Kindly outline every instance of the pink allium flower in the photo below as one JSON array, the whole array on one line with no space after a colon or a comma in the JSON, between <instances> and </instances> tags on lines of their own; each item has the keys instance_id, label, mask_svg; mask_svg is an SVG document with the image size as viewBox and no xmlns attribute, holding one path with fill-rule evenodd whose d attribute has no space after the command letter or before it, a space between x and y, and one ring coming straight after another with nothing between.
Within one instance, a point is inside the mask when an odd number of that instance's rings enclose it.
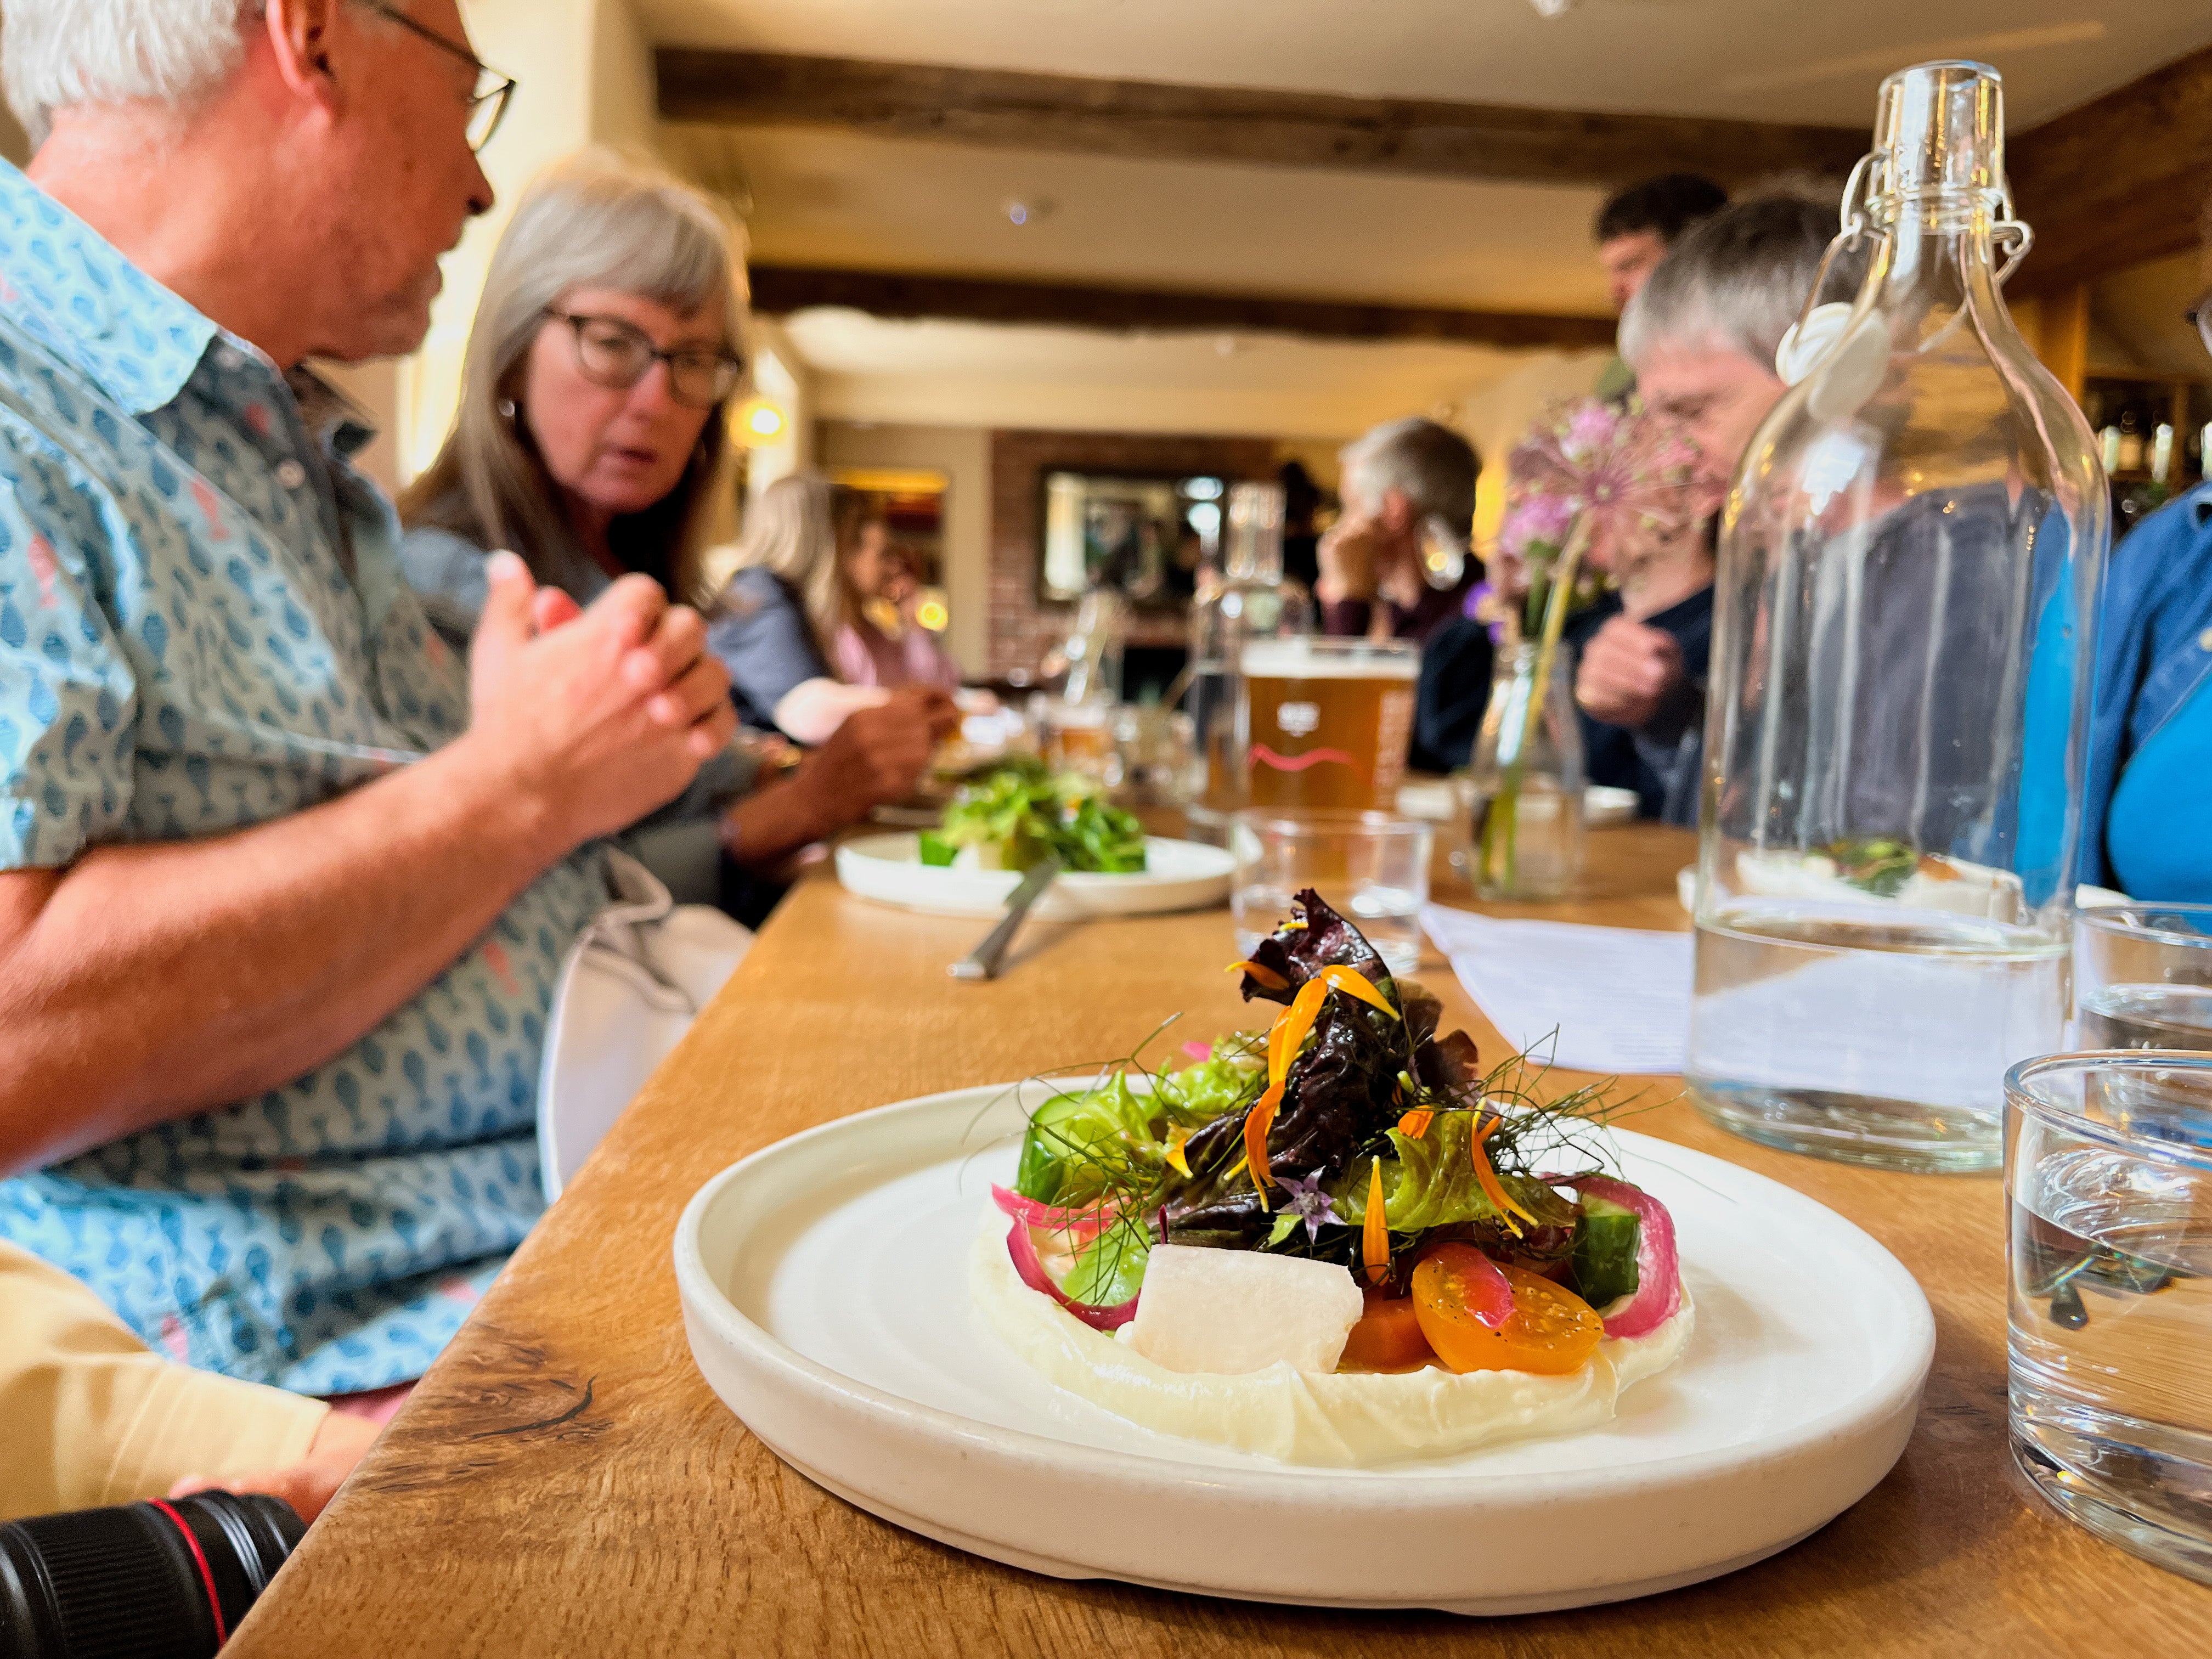
<instances>
[{"instance_id":1,"label":"pink allium flower","mask_svg":"<svg viewBox=\"0 0 2212 1659\"><path fill-rule=\"evenodd\" d=\"M1623 540L1638 532L1675 533L1710 514L1719 504L1717 493L1699 477L1698 447L1681 427L1649 413L1634 402L1620 410L1595 399L1583 399L1555 410L1511 454L1508 510L1498 548L1524 586L1530 578L1546 575L1559 556L1576 521L1586 521L1589 536L1584 562L1600 572L1610 571Z\"/></svg>"}]
</instances>

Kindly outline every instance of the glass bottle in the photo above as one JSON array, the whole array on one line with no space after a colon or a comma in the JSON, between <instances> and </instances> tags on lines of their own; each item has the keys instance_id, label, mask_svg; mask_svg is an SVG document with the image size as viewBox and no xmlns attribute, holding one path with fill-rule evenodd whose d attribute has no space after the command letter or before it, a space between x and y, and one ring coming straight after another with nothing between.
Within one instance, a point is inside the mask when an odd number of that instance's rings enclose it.
<instances>
[{"instance_id":1,"label":"glass bottle","mask_svg":"<svg viewBox=\"0 0 2212 1659\"><path fill-rule=\"evenodd\" d=\"M2023 343L2000 298L1997 243L2018 259L2030 233L2012 219L2004 181L2000 77L1983 64L1936 62L1893 75L1881 87L1875 149L1855 173L1828 271L1867 260L1850 310L1749 445L1724 515L1717 581L1687 1080L1698 1108L1720 1126L1770 1145L1885 1167L1965 1171L1998 1164L2005 1069L2015 1060L2062 1047L2094 618L2109 532L2106 483L2083 416Z\"/></svg>"},{"instance_id":2,"label":"glass bottle","mask_svg":"<svg viewBox=\"0 0 2212 1659\"><path fill-rule=\"evenodd\" d=\"M1565 896L1583 867L1584 848L1585 763L1568 653L1558 653L1535 719L1529 719L1541 646L1532 640L1502 648L1494 659L1492 684L1468 776L1457 781L1461 820L1471 836L1463 870L1480 897L1503 900L1552 900Z\"/></svg>"},{"instance_id":3,"label":"glass bottle","mask_svg":"<svg viewBox=\"0 0 2212 1659\"><path fill-rule=\"evenodd\" d=\"M1188 811L1193 822L1202 828L1224 831L1230 815L1246 804L1245 755L1250 738L1243 728L1242 658L1249 642L1309 635L1315 622L1311 599L1303 585L1283 575L1284 492L1278 483L1238 483L1230 486L1224 551L1220 564L1202 568L1191 608L1188 703L1206 776L1203 790Z\"/></svg>"}]
</instances>

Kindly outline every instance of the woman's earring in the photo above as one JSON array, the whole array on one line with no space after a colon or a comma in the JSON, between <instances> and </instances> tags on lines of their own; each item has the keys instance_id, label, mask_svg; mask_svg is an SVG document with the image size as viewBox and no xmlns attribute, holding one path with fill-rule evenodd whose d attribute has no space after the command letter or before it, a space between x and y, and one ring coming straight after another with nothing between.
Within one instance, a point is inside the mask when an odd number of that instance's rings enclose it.
<instances>
[{"instance_id":1,"label":"woman's earring","mask_svg":"<svg viewBox=\"0 0 2212 1659\"><path fill-rule=\"evenodd\" d=\"M517 406L514 399L503 399L497 404L497 410L501 417L512 421L517 415Z\"/></svg>"}]
</instances>

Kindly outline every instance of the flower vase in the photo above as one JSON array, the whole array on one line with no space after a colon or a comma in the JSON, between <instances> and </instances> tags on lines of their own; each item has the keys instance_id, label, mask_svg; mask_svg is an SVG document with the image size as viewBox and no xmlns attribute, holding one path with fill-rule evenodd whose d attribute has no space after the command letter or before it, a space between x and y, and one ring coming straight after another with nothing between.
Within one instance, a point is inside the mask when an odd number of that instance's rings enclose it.
<instances>
[{"instance_id":1,"label":"flower vase","mask_svg":"<svg viewBox=\"0 0 2212 1659\"><path fill-rule=\"evenodd\" d=\"M1472 836L1468 875L1480 897L1501 900L1554 900L1565 896L1581 872L1584 854L1584 758L1567 656L1534 640L1510 643L1500 648L1464 799Z\"/></svg>"}]
</instances>

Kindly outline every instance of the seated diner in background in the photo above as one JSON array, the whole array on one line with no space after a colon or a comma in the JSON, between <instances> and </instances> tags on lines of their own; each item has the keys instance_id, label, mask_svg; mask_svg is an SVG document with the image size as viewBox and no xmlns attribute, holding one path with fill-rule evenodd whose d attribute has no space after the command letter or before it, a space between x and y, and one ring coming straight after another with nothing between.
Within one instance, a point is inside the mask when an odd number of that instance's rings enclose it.
<instances>
[{"instance_id":1,"label":"seated diner in background","mask_svg":"<svg viewBox=\"0 0 2212 1659\"><path fill-rule=\"evenodd\" d=\"M1696 442L1708 492L1719 499L1752 437L1787 390L1774 369L1776 350L1808 297L1834 229L1834 210L1787 194L1745 199L1695 223L1668 252L1630 301L1621 325L1620 346L1648 409L1683 426ZM1575 684L1591 782L1635 789L1644 816L1685 825L1697 823L1701 781L1706 672L1712 628L1713 524L1630 555L1617 573L1620 590L1571 620L1566 636L1578 653Z\"/></svg>"},{"instance_id":2,"label":"seated diner in background","mask_svg":"<svg viewBox=\"0 0 2212 1659\"><path fill-rule=\"evenodd\" d=\"M1 45L11 104L40 146L28 175L0 166L0 1030L1 1237L76 1275L155 1351L226 1375L319 1395L378 1389L419 1377L543 1210L534 1115L547 1011L565 952L612 897L601 840L683 793L735 727L702 619L643 576L623 577L585 610L498 558L466 667L437 639L400 572L392 505L348 460L368 434L304 360L356 362L409 353L427 332L441 255L493 198L473 150L496 115L454 0L422 0L408 18L320 0L213 6L153 0L161 28L83 27L83 0L9 0Z\"/></svg>"},{"instance_id":3,"label":"seated diner in background","mask_svg":"<svg viewBox=\"0 0 2212 1659\"><path fill-rule=\"evenodd\" d=\"M465 650L483 601L490 549L514 550L546 587L586 604L627 573L647 576L678 599L707 601L700 565L711 500L722 468L726 406L742 379L730 227L707 198L687 186L598 154L560 164L530 185L494 252L469 345L456 423L439 456L403 499L403 562L434 624L453 649ZM909 699L811 734L826 747L763 787L750 752L734 744L713 758L684 795L630 830L626 846L681 899L719 899L731 885L732 906L750 912L744 872L771 872L791 854L908 792L951 717L949 708ZM744 680L760 672L758 632L726 616L726 604L709 613L708 643L736 684L740 714L752 714Z\"/></svg>"},{"instance_id":4,"label":"seated diner in background","mask_svg":"<svg viewBox=\"0 0 2212 1659\"><path fill-rule=\"evenodd\" d=\"M773 724L799 742L821 742L859 711L890 707L925 708L942 737L954 718L948 694L958 685L957 670L930 641L912 660L864 618L865 605L890 578L880 530L872 538L863 498L816 473L802 471L769 483L748 509L736 550L737 568L715 604L711 635L731 672L741 713L751 724Z\"/></svg>"},{"instance_id":5,"label":"seated diner in background","mask_svg":"<svg viewBox=\"0 0 2212 1659\"><path fill-rule=\"evenodd\" d=\"M855 493L848 492L851 505L841 516L837 559L847 592L848 614L839 622L831 649L841 679L852 685L890 688L912 684L935 686L949 693L959 690L962 673L934 631L917 619L918 585L906 554L891 545L888 520Z\"/></svg>"},{"instance_id":6,"label":"seated diner in background","mask_svg":"<svg viewBox=\"0 0 2212 1659\"><path fill-rule=\"evenodd\" d=\"M2212 483L2206 483L2160 508L2113 549L2105 587L2091 719L2080 879L2150 902L2212 903ZM2212 283L2189 313L2207 352L2212 354ZM2208 237L2206 270L2212 276L2212 237ZM2212 203L2204 222L2212 233Z\"/></svg>"},{"instance_id":7,"label":"seated diner in background","mask_svg":"<svg viewBox=\"0 0 2212 1659\"><path fill-rule=\"evenodd\" d=\"M1479 574L1469 553L1479 458L1463 437L1434 421L1413 417L1377 425L1340 453L1342 514L1318 544L1319 578L1314 589L1323 633L1332 635L1406 639L1423 647L1408 763L1414 770L1445 772L1465 764L1486 702L1492 666L1492 644L1486 628L1464 616L1467 596ZM1462 567L1456 580L1440 589L1431 581L1424 566L1428 548L1457 553Z\"/></svg>"}]
</instances>

